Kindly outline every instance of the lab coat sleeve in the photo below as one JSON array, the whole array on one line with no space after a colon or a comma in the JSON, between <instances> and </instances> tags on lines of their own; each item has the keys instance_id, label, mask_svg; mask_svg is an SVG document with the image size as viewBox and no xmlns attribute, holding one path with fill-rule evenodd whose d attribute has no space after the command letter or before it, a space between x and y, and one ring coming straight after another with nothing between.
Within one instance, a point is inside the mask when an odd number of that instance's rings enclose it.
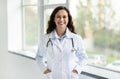
<instances>
[{"instance_id":1,"label":"lab coat sleeve","mask_svg":"<svg viewBox=\"0 0 120 79\"><path fill-rule=\"evenodd\" d=\"M45 44L42 44L46 42L45 41L44 36L43 39L40 40L40 42L37 53L36 58L36 62L37 60L38 66L39 66L42 73L47 69L47 66L46 61L47 63L46 54L46 49Z\"/></svg>"},{"instance_id":2,"label":"lab coat sleeve","mask_svg":"<svg viewBox=\"0 0 120 79\"><path fill-rule=\"evenodd\" d=\"M87 63L87 58L88 58L86 53L85 48L83 44L83 41L81 37L78 37L77 42L78 47L77 45L76 55L78 59L77 65L73 68L78 71L79 74L84 70Z\"/></svg>"}]
</instances>

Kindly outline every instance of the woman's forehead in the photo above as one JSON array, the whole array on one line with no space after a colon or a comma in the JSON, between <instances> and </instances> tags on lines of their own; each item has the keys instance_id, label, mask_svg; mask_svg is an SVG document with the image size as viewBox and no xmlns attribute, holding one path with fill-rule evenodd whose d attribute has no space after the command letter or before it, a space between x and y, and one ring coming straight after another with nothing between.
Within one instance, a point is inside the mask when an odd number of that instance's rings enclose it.
<instances>
[{"instance_id":1,"label":"woman's forehead","mask_svg":"<svg viewBox=\"0 0 120 79\"><path fill-rule=\"evenodd\" d=\"M61 10L60 10L55 14L58 15L68 15L67 11L63 9Z\"/></svg>"}]
</instances>

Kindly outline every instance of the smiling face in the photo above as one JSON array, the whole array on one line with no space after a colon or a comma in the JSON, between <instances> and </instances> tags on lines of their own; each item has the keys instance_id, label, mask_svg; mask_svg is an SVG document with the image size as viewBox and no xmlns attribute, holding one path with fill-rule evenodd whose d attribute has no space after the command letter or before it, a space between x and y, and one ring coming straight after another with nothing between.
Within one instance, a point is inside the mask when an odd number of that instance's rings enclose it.
<instances>
[{"instance_id":1,"label":"smiling face","mask_svg":"<svg viewBox=\"0 0 120 79\"><path fill-rule=\"evenodd\" d=\"M56 29L58 29L61 30L59 29L66 30L68 22L68 13L63 9L61 10L59 10L56 14L54 20L54 21L56 25Z\"/></svg>"}]
</instances>

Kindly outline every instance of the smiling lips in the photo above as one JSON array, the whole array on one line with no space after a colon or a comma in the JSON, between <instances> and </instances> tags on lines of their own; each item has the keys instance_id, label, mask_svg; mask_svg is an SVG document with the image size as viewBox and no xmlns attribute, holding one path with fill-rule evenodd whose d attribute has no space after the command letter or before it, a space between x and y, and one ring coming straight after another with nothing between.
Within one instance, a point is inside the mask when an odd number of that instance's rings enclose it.
<instances>
[{"instance_id":1,"label":"smiling lips","mask_svg":"<svg viewBox=\"0 0 120 79\"><path fill-rule=\"evenodd\" d=\"M60 25L64 25L66 23L62 22L57 23Z\"/></svg>"}]
</instances>

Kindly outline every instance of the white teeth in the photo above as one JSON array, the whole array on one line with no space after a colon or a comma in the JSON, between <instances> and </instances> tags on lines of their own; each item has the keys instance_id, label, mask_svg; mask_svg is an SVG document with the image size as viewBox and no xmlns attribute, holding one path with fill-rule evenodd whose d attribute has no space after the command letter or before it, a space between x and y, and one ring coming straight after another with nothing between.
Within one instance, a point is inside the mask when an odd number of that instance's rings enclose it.
<instances>
[{"instance_id":1,"label":"white teeth","mask_svg":"<svg viewBox=\"0 0 120 79\"><path fill-rule=\"evenodd\" d=\"M63 24L65 23L58 23L62 25Z\"/></svg>"}]
</instances>

